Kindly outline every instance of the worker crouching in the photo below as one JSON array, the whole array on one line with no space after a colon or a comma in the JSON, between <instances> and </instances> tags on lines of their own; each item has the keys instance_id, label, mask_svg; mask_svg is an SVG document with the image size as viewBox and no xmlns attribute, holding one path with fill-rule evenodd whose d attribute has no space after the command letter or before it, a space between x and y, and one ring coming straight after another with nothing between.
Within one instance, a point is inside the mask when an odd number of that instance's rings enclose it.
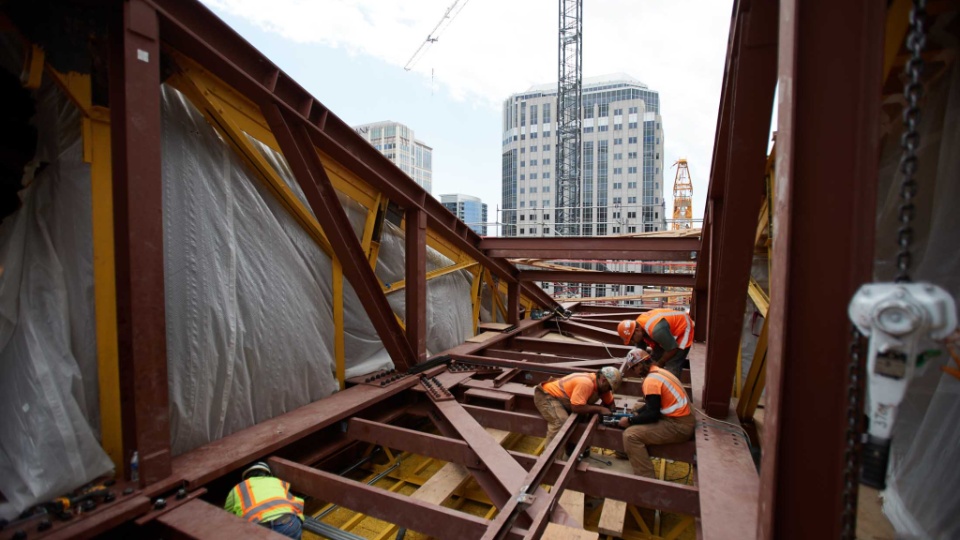
<instances>
[{"instance_id":1,"label":"worker crouching","mask_svg":"<svg viewBox=\"0 0 960 540\"><path fill-rule=\"evenodd\" d=\"M643 378L642 389L644 396L644 403L636 408L632 416L620 419L619 426L625 429L623 436L623 446L635 475L655 478L655 471L647 450L647 445L658 445L684 442L691 439L695 429L695 421L687 394L678 378L667 370L657 367L651 358L643 353L627 369L627 375Z\"/></svg>"},{"instance_id":2,"label":"worker crouching","mask_svg":"<svg viewBox=\"0 0 960 540\"><path fill-rule=\"evenodd\" d=\"M667 309L654 309L640 315L636 320L624 320L619 323L617 331L624 344L644 348L649 346L653 352L653 358L658 366L667 370L679 378L683 369L689 366L687 358L693 341L694 323L686 312Z\"/></svg>"},{"instance_id":3,"label":"worker crouching","mask_svg":"<svg viewBox=\"0 0 960 540\"><path fill-rule=\"evenodd\" d=\"M622 378L619 370L612 367L605 367L593 373L577 373L568 375L558 380L553 379L536 386L534 393L534 402L538 410L547 423L546 444L549 445L571 413L584 414L598 413L602 415L609 415L614 403L613 392L619 388ZM599 399L604 405L594 405Z\"/></svg>"},{"instance_id":4,"label":"worker crouching","mask_svg":"<svg viewBox=\"0 0 960 540\"><path fill-rule=\"evenodd\" d=\"M263 462L258 462L244 471L242 475L243 481L232 489L226 500L225 509L246 520L268 528L287 537L300 540L302 532L303 512L304 501L290 493L290 484L274 477L269 465Z\"/></svg>"}]
</instances>

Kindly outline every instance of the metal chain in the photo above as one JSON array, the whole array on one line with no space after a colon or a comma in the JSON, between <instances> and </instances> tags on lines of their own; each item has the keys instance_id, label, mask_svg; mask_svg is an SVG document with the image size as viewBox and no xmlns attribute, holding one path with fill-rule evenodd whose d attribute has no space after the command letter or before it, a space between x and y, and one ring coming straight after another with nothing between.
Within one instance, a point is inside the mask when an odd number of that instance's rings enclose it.
<instances>
[{"instance_id":1,"label":"metal chain","mask_svg":"<svg viewBox=\"0 0 960 540\"><path fill-rule=\"evenodd\" d=\"M864 367L861 362L862 354L862 335L855 326L851 334L851 339L849 347L847 423L845 434L845 442L842 499L843 508L842 517L842 533L841 538L851 540L856 539L856 523L859 482L861 436L863 431L864 389Z\"/></svg>"},{"instance_id":2,"label":"metal chain","mask_svg":"<svg viewBox=\"0 0 960 540\"><path fill-rule=\"evenodd\" d=\"M904 67L905 80L903 93L906 104L903 112L904 132L901 138L902 153L899 168L902 175L900 194L897 266L896 282L909 282L912 263L913 228L912 224L915 213L914 201L918 186L915 176L918 168L920 105L924 88L921 80L923 68L922 52L926 44L925 13L926 0L914 0L910 15L910 28L905 45L912 55ZM852 331L849 349L847 410L842 497L842 538L852 540L856 538L856 525L860 463L860 448L862 444L864 400L864 377L865 371L862 361L862 336L855 326Z\"/></svg>"},{"instance_id":3,"label":"metal chain","mask_svg":"<svg viewBox=\"0 0 960 540\"><path fill-rule=\"evenodd\" d=\"M914 199L917 192L917 182L914 177L918 167L917 151L920 143L919 123L920 119L920 102L924 89L921 80L923 69L923 60L921 55L926 43L925 14L926 0L914 0L910 16L910 30L906 40L906 46L912 55L904 67L905 80L903 93L906 104L903 112L904 132L901 138L902 155L899 166L902 176L900 195L898 240L897 269L896 282L910 282L910 271L912 263L911 251L913 240L913 229L912 224L915 213Z\"/></svg>"}]
</instances>

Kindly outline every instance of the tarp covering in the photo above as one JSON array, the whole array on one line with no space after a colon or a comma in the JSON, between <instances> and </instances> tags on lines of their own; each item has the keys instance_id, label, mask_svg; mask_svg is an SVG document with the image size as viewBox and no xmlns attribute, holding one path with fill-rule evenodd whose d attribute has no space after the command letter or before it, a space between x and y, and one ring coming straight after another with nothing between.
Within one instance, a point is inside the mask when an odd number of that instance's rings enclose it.
<instances>
[{"instance_id":1,"label":"tarp covering","mask_svg":"<svg viewBox=\"0 0 960 540\"><path fill-rule=\"evenodd\" d=\"M0 225L0 381L0 490L8 501L0 505L0 517L10 519L35 502L47 500L110 471L114 466L99 444L99 402L93 293L90 167L82 161L79 112L49 83L37 92L38 151L33 164L37 174L20 194L23 206Z\"/></svg>"},{"instance_id":2,"label":"tarp covering","mask_svg":"<svg viewBox=\"0 0 960 540\"><path fill-rule=\"evenodd\" d=\"M909 387L905 398L899 408L895 426L883 508L899 535L915 538L960 538L960 496L960 411L960 381L939 368L952 360L945 354L927 361ZM960 63L954 62L950 72L930 85L923 107L916 206L913 280L935 283L960 299L960 213L956 208L960 198L960 102ZM876 271L878 281L891 281L895 275L900 177L896 172L900 157L899 134L889 137L881 161ZM923 349L942 349L942 344L927 342Z\"/></svg>"},{"instance_id":3,"label":"tarp covering","mask_svg":"<svg viewBox=\"0 0 960 540\"><path fill-rule=\"evenodd\" d=\"M338 389L334 373L331 260L208 123L200 111L173 87L162 87L162 166L167 349L172 449L174 456L326 396ZM99 406L93 289L90 169L82 160L79 114L52 85L37 100L37 121L41 138L38 160L45 163L30 186L21 192L24 207L4 221L0 230L0 376L0 489L9 502L0 507L0 517L11 518L29 506L64 493L109 472L114 467L99 445ZM455 345L471 334L470 272L461 271L431 281L428 286L428 347L437 352ZM346 373L347 377L393 366L354 291L344 280ZM402 233L391 225L386 226L377 271L392 282L403 278L404 259ZM281 154L253 141L298 198L306 201ZM366 219L366 208L340 194L353 231L360 236ZM449 265L449 260L429 248L429 269ZM402 317L403 295L397 292L389 301Z\"/></svg>"}]
</instances>

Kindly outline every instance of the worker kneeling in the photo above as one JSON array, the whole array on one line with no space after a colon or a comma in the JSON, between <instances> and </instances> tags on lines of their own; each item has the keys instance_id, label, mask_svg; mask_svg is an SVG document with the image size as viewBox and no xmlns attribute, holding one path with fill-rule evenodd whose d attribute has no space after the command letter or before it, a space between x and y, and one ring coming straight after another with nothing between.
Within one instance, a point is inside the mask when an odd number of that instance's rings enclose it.
<instances>
[{"instance_id":1,"label":"worker kneeling","mask_svg":"<svg viewBox=\"0 0 960 540\"><path fill-rule=\"evenodd\" d=\"M627 369L627 376L643 377L642 390L645 403L637 407L632 416L619 419L619 426L625 429L623 436L623 445L635 475L655 478L655 472L646 447L651 444L656 445L685 442L691 438L695 429L695 418L692 414L688 396L678 378L667 370L656 366L651 357L643 353Z\"/></svg>"},{"instance_id":2,"label":"worker kneeling","mask_svg":"<svg viewBox=\"0 0 960 540\"><path fill-rule=\"evenodd\" d=\"M619 388L622 379L620 371L613 367L605 367L593 373L573 373L558 380L553 379L536 386L534 393L534 403L541 415L547 422L546 445L552 441L571 413L585 414L596 413L603 415L609 415L614 404L613 392ZM594 405L598 399L602 401L603 405Z\"/></svg>"},{"instance_id":3,"label":"worker kneeling","mask_svg":"<svg viewBox=\"0 0 960 540\"><path fill-rule=\"evenodd\" d=\"M269 465L263 462L258 462L244 471L242 475L243 481L232 489L226 500L225 509L246 520L261 525L290 538L300 539L302 533L303 507L304 501L290 494L290 484L274 477Z\"/></svg>"}]
</instances>

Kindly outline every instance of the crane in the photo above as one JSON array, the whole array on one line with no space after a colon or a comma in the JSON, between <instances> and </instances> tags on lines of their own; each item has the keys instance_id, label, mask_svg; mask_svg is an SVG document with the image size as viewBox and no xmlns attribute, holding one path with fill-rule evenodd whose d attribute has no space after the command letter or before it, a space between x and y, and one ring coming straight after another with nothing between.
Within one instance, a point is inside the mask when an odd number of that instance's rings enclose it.
<instances>
[{"instance_id":1,"label":"crane","mask_svg":"<svg viewBox=\"0 0 960 540\"><path fill-rule=\"evenodd\" d=\"M453 21L470 0L455 0L446 10L440 20L424 41L408 61L404 67L404 71L410 71L426 52L430 45L438 41L440 36Z\"/></svg>"},{"instance_id":2,"label":"crane","mask_svg":"<svg viewBox=\"0 0 960 540\"><path fill-rule=\"evenodd\" d=\"M680 158L674 165L677 169L673 191L673 203L674 207L673 214L672 230L684 230L692 228L692 208L693 186L686 158Z\"/></svg>"},{"instance_id":3,"label":"crane","mask_svg":"<svg viewBox=\"0 0 960 540\"><path fill-rule=\"evenodd\" d=\"M556 187L555 232L561 236L580 236L580 172L582 85L582 0L559 0L558 71L556 161Z\"/></svg>"}]
</instances>

